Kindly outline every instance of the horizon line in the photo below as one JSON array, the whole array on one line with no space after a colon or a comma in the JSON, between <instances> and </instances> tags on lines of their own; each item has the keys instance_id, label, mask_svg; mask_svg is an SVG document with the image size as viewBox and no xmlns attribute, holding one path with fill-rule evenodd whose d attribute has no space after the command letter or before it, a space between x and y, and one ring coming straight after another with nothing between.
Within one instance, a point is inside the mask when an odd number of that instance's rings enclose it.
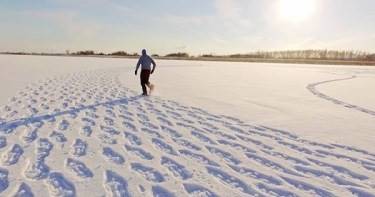
<instances>
[{"instance_id":1,"label":"horizon line","mask_svg":"<svg viewBox=\"0 0 375 197\"><path fill-rule=\"evenodd\" d=\"M310 51L316 51L339 52L353 52L360 53L368 55L374 55L375 51L364 50L346 49L333 49L311 48L308 48L304 49L293 49L271 50L255 50L247 52L243 52L227 53L226 54L213 52L201 53L191 53L186 51L180 50L176 50L175 52L161 53L162 54L156 53L150 53L151 55L166 56L170 54L181 53L185 53L189 55L190 56L199 56L208 55L219 56L242 55L247 55L259 53L283 52L295 52L299 51L303 52ZM135 52L123 50L114 50L110 52L105 52L98 50L86 49L82 49L84 50L73 50L75 51L68 50L57 52L43 52L27 51L29 52L23 51L0 51L0 54L20 53L27 54L44 54L69 55L80 52L85 52L90 51L94 52L95 55L102 54L106 55L110 55L117 52L124 52L130 55L133 55L138 54L139 56L139 52ZM148 51L150 50L145 49Z\"/></svg>"}]
</instances>

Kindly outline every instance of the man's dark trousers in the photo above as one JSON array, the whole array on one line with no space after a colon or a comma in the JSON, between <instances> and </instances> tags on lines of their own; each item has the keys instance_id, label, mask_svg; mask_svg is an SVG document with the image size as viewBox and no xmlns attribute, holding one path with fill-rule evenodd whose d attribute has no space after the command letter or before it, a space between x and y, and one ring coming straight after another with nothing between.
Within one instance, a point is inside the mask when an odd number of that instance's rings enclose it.
<instances>
[{"instance_id":1,"label":"man's dark trousers","mask_svg":"<svg viewBox=\"0 0 375 197\"><path fill-rule=\"evenodd\" d=\"M145 95L147 94L147 90L146 85L148 85L149 84L150 70L142 70L140 75L140 79L143 92L144 96Z\"/></svg>"}]
</instances>

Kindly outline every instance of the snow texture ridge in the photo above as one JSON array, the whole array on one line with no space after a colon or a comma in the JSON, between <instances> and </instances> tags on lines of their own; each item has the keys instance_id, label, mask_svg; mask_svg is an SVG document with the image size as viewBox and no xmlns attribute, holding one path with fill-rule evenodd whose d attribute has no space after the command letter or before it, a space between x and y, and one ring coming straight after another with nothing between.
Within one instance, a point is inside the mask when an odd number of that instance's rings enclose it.
<instances>
[{"instance_id":1,"label":"snow texture ridge","mask_svg":"<svg viewBox=\"0 0 375 197\"><path fill-rule=\"evenodd\" d=\"M182 105L177 102L153 96L143 97L123 85L118 78L121 69L104 69L52 77L29 85L9 100L8 104L0 107L0 196L156 196L162 197L175 196L205 196L209 197L224 196L362 196L370 197L375 195L375 153L370 150L364 150L340 144L327 144L306 140L288 131L268 127L264 125L249 124L234 117L213 114L202 109ZM337 100L319 92L315 87L327 81L306 86L310 91L320 97L338 104L370 114L375 115L372 111Z\"/></svg>"}]
</instances>

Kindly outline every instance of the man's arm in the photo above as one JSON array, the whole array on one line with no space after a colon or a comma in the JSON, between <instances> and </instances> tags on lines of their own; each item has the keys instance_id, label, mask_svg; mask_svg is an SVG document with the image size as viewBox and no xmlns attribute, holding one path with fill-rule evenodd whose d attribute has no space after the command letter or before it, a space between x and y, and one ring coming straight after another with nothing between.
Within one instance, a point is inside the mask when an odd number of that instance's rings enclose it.
<instances>
[{"instance_id":1,"label":"man's arm","mask_svg":"<svg viewBox=\"0 0 375 197\"><path fill-rule=\"evenodd\" d=\"M135 75L137 75L137 71L141 64L141 59L140 57L136 66Z\"/></svg>"},{"instance_id":2,"label":"man's arm","mask_svg":"<svg viewBox=\"0 0 375 197\"><path fill-rule=\"evenodd\" d=\"M151 75L153 73L156 67L156 65L155 61L151 58L151 63L153 64L153 68L151 72Z\"/></svg>"}]
</instances>

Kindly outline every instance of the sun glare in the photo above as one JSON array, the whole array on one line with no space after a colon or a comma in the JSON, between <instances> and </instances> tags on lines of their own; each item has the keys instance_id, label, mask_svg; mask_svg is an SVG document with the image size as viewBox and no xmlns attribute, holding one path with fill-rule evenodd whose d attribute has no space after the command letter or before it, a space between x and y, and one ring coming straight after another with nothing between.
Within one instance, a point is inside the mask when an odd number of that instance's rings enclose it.
<instances>
[{"instance_id":1,"label":"sun glare","mask_svg":"<svg viewBox=\"0 0 375 197\"><path fill-rule=\"evenodd\" d=\"M316 0L279 0L279 8L281 17L285 20L292 22L300 22L305 20L311 17L315 10L316 4Z\"/></svg>"}]
</instances>

